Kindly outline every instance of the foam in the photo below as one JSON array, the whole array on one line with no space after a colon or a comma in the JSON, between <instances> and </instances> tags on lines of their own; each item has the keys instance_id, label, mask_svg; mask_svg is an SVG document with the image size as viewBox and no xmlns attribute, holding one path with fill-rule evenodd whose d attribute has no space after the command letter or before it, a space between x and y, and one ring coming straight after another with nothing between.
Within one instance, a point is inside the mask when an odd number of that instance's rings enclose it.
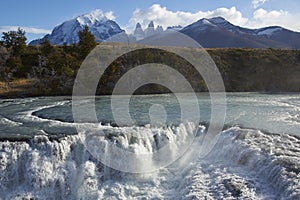
<instances>
[{"instance_id":1,"label":"foam","mask_svg":"<svg viewBox=\"0 0 300 200\"><path fill-rule=\"evenodd\" d=\"M294 136L285 134L268 134L257 130L232 127L222 133L212 152L204 158L199 158L200 152L192 156L192 160L185 161L183 166L179 161L154 173L140 175L121 172L104 166L96 160L85 149L78 135L65 137L51 142L47 136L37 136L28 142L1 142L0 163L0 196L8 199L22 199L52 197L56 199L62 198L73 199L83 198L88 199L115 198L119 199L142 198L156 198L179 199L205 198L209 199L222 198L258 199L269 198L292 198L296 199L300 197L299 175L300 139Z\"/></svg>"}]
</instances>

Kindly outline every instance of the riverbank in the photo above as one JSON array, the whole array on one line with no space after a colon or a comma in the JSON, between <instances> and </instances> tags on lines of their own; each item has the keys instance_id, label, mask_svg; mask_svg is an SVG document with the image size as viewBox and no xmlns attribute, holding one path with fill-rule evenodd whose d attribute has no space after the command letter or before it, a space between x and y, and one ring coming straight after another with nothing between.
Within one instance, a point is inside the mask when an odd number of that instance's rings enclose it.
<instances>
[{"instance_id":1,"label":"riverbank","mask_svg":"<svg viewBox=\"0 0 300 200\"><path fill-rule=\"evenodd\" d=\"M270 49L251 49L229 48L227 49L206 49L216 64L223 79L226 92L251 92L274 93L300 92L300 50ZM139 52L137 51L130 54L132 59L128 60L127 56L122 56L110 65L99 81L96 95L107 95L111 94L116 84L121 77L132 68L144 63L163 63L172 67L184 76L196 92L207 92L207 88L203 79L193 67L184 60L175 57L167 53L150 49ZM11 82L0 82L0 98L11 98L41 96L59 96L72 95L73 84L77 69L70 73L58 73L60 68L56 67L57 68L54 74L31 79L22 78L22 79L13 78ZM152 84L139 88L134 94L156 94L169 93L169 90L159 85ZM160 58L156 61L154 57ZM58 49L62 47L54 47Z\"/></svg>"},{"instance_id":2,"label":"riverbank","mask_svg":"<svg viewBox=\"0 0 300 200\"><path fill-rule=\"evenodd\" d=\"M19 79L8 82L0 82L0 98L15 98L22 97L39 96L40 94L34 91L35 82L36 84L37 80L35 79Z\"/></svg>"}]
</instances>

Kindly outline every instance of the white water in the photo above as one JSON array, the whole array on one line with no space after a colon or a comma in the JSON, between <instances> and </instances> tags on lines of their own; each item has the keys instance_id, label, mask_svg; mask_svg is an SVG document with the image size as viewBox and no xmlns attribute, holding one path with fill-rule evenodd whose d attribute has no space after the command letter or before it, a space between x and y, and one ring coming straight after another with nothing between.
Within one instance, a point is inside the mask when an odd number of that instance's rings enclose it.
<instances>
[{"instance_id":1,"label":"white water","mask_svg":"<svg viewBox=\"0 0 300 200\"><path fill-rule=\"evenodd\" d=\"M0 165L0 196L5 199L19 199L32 197L42 199L49 197L56 199L95 199L110 198L125 199L146 197L151 198L187 199L196 198L200 199L205 197L213 199L218 198L265 199L284 198L299 199L300 195L299 175L300 167L300 140L294 136L286 135L275 135L265 134L260 131L235 127L224 131L214 149L205 159L199 159L197 155L193 155L193 159L183 162L179 161L170 166L151 174L129 174L110 169L97 162L84 148L78 136L69 136L59 141L50 141L44 136L37 136L28 143L24 142L1 142ZM142 144L139 148L146 148ZM122 160L123 164L127 162Z\"/></svg>"},{"instance_id":2,"label":"white water","mask_svg":"<svg viewBox=\"0 0 300 200\"><path fill-rule=\"evenodd\" d=\"M55 134L74 133L74 124L69 121L68 113L66 108L70 102L64 98L48 98L23 99L11 101L5 101L0 104L0 135L13 138L24 136L38 135L28 141L0 141L0 199L154 199L300 199L300 139L295 135L299 134L299 125L300 95L272 95L234 94L228 98L227 129L221 133L220 137L213 149L205 158L201 158L201 144L197 143L205 128L192 123L176 124L176 113L166 113L175 121L173 125L165 127L138 126L134 127L113 127L109 125L99 126L97 130L103 132L103 137L97 138L103 146L101 154L108 160L121 155L115 154L108 148L114 145L138 154L151 153L168 143L173 144L161 159L176 153L181 140L196 133L198 135L191 151L186 153L181 159L152 173L133 174L115 170L105 166L86 150L78 135L71 135L52 140L50 136ZM119 162L125 167L143 168L156 165L156 160L148 159L136 165L132 165L131 161L120 157ZM161 98L165 103L167 96L149 96L145 102L157 103ZM149 136L137 140L131 136L133 132ZM206 97L200 96L200 102L207 106L208 102ZM200 111L205 117L209 116L209 112L205 109ZM276 134L267 133L261 129L267 130ZM146 117L140 123L147 123ZM171 99L170 107L175 108ZM41 111L36 116L33 111ZM109 116L102 116L104 118L109 119ZM100 102L107 102L105 98Z\"/></svg>"}]
</instances>

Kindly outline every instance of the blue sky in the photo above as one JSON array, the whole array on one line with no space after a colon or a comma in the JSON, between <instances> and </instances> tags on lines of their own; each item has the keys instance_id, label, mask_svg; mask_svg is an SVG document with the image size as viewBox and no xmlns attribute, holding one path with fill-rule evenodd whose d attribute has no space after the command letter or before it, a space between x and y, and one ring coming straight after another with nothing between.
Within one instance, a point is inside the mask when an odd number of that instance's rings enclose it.
<instances>
[{"instance_id":1,"label":"blue sky","mask_svg":"<svg viewBox=\"0 0 300 200\"><path fill-rule=\"evenodd\" d=\"M130 32L133 28L136 22L140 21L144 27L151 20L160 25L166 26L179 24L183 26L198 20L200 18L207 17L222 16L234 24L251 28L255 28L272 25L280 25L293 30L300 31L299 13L300 5L300 0L211 0L207 1L193 0L162 0L158 1L146 0L50 0L46 1L36 0L10 0L1 2L0 23L0 32L17 29L15 27L21 27L26 30L28 39L29 40L40 37L50 31L57 25L64 21L75 17L82 14L88 13L96 9L100 9L104 12L113 12L113 19L124 29Z\"/></svg>"}]
</instances>

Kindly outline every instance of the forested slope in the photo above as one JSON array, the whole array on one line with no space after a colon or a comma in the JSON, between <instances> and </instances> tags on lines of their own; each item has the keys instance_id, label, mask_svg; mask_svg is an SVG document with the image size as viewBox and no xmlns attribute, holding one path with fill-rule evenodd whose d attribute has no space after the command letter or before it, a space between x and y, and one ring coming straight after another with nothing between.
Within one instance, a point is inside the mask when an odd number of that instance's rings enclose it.
<instances>
[{"instance_id":1,"label":"forested slope","mask_svg":"<svg viewBox=\"0 0 300 200\"><path fill-rule=\"evenodd\" d=\"M11 49L4 46L0 46L0 76L1 74L0 95L3 97L53 95L71 95L74 80L78 70L87 52L83 52L82 48L75 45L71 46L52 46L46 43L41 46L26 46L24 52L20 55L16 56L11 53ZM296 50L266 49L232 49L207 49L207 51L214 61L219 69L223 78L226 91L235 92L300 92L300 51ZM164 51L155 49L151 47L136 51L118 58L109 66L100 80L97 94L110 94L116 82L129 70L144 63L162 63L172 67L185 76L197 92L203 92L207 91L205 83L201 77L193 67L188 62L174 54ZM149 85L139 89L135 94L161 93L170 92L165 88L158 85ZM118 46L121 48L125 44L107 44L108 51Z\"/></svg>"}]
</instances>

